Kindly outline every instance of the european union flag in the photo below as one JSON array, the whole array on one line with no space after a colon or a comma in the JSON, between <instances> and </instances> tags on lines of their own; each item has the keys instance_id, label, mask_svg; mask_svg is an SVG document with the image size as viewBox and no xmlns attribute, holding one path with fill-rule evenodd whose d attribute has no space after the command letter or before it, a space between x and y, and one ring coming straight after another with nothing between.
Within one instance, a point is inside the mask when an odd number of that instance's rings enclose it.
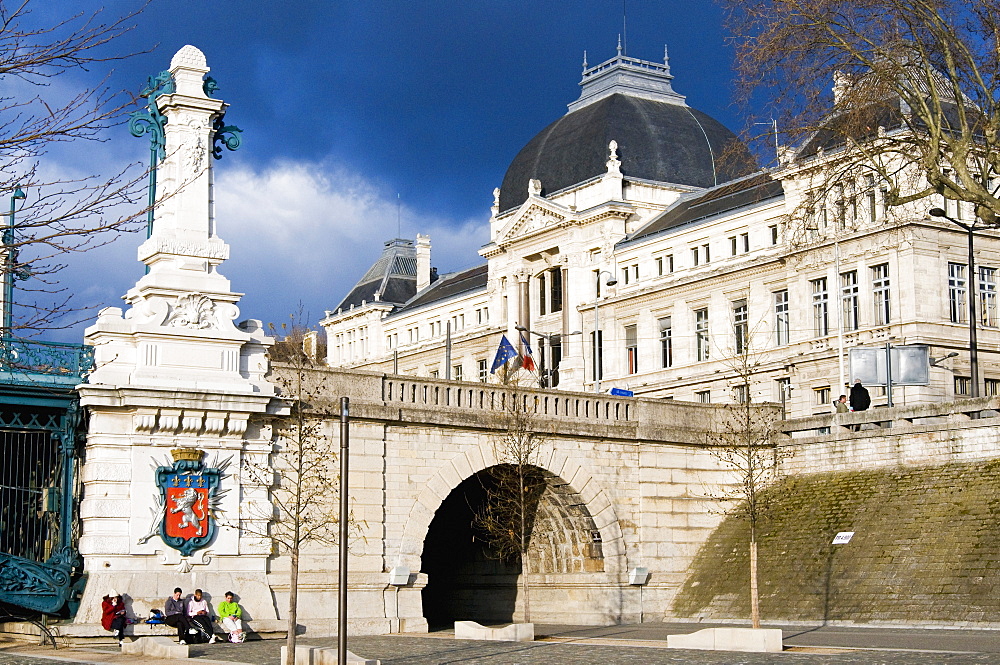
<instances>
[{"instance_id":1,"label":"european union flag","mask_svg":"<svg viewBox=\"0 0 1000 665\"><path fill-rule=\"evenodd\" d=\"M503 335L494 360L491 369L491 374L495 373L501 367L510 360L518 356L518 352L504 335Z\"/></svg>"}]
</instances>

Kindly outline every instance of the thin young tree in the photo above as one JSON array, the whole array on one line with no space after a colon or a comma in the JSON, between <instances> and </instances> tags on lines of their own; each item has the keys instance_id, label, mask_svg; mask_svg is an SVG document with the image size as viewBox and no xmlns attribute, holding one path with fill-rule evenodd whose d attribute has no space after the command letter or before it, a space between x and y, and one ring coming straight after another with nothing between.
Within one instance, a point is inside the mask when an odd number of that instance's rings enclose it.
<instances>
[{"instance_id":1,"label":"thin young tree","mask_svg":"<svg viewBox=\"0 0 1000 665\"><path fill-rule=\"evenodd\" d=\"M317 360L303 349L306 328L294 324L281 326L278 332L285 337L273 347L271 354L275 367L271 378L281 387L283 396L290 401L288 416L275 420L274 447L270 454L246 457L241 468L248 485L270 488L268 501L250 505L267 506L258 510L251 509L241 520L242 533L271 543L274 554L286 554L289 558L289 598L287 616L287 651L285 665L293 665L297 633L298 590L301 558L305 547L316 544L337 545L339 529L339 488L338 445L327 433L327 424L334 413L324 405L322 379L316 377Z\"/></svg>"},{"instance_id":2,"label":"thin young tree","mask_svg":"<svg viewBox=\"0 0 1000 665\"><path fill-rule=\"evenodd\" d=\"M889 207L918 201L924 213L929 206L924 200L933 195L968 204L987 225L1000 225L1000 30L1000 0L718 0L726 8L736 50L740 101L750 105L766 99L765 116L776 119L787 144L794 146L783 161L817 162L814 157L838 153L832 169L811 186L824 199L834 187L851 181L875 188ZM842 202L850 195L842 192L833 198Z\"/></svg>"},{"instance_id":3,"label":"thin young tree","mask_svg":"<svg viewBox=\"0 0 1000 665\"><path fill-rule=\"evenodd\" d=\"M135 97L126 91L114 92L107 85L111 64L133 55L115 50L122 37L133 28L140 10L116 18L103 11L81 12L56 22L32 12L43 3L32 0L0 0L0 205L1 213L9 213L8 202L15 208L14 227L9 229L10 218L3 218L5 249L0 269L11 273L22 291L30 295L17 298L18 306L13 328L17 335L68 325L73 312L66 291L56 280L68 254L88 250L106 244L125 232L141 229L146 211L131 205L143 191L145 170L137 163L113 173L70 173L47 158L53 149L71 142L97 142L105 140L107 129L121 124Z\"/></svg>"},{"instance_id":4,"label":"thin young tree","mask_svg":"<svg viewBox=\"0 0 1000 665\"><path fill-rule=\"evenodd\" d=\"M536 537L535 530L539 504L548 484L540 464L540 457L547 438L539 426L537 411L537 397L525 385L535 386L538 381L516 366L504 366L500 371L501 384L505 387L498 403L494 403L495 414L492 425L497 434L493 436L492 445L496 463L487 470L489 481L484 483L485 499L474 520L475 529L484 536L492 554L502 561L519 566L524 622L531 622L529 573Z\"/></svg>"},{"instance_id":5,"label":"thin young tree","mask_svg":"<svg viewBox=\"0 0 1000 665\"><path fill-rule=\"evenodd\" d=\"M713 497L728 505L727 514L746 520L748 525L749 567L749 591L752 627L760 629L760 616L757 539L759 526L768 509L766 489L776 480L780 470L780 462L789 454L777 445L775 426L779 416L775 409L754 400L754 387L759 382L763 357L751 347L753 335L744 339L742 352L731 355L727 363L737 382L734 392L734 403L724 405L719 425L708 433L709 453L732 473L732 481L719 486L722 492L713 492Z\"/></svg>"}]
</instances>

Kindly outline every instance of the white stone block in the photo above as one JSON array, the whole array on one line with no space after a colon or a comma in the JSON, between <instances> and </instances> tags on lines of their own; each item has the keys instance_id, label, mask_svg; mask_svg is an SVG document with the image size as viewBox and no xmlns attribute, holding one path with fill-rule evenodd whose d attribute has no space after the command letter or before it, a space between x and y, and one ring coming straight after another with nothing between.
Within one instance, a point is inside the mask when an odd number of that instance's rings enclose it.
<instances>
[{"instance_id":1,"label":"white stone block","mask_svg":"<svg viewBox=\"0 0 1000 665\"><path fill-rule=\"evenodd\" d=\"M124 655L142 655L160 659L189 659L189 646L174 643L172 639L162 636L145 636L131 642L125 641L121 648Z\"/></svg>"},{"instance_id":2,"label":"white stone block","mask_svg":"<svg viewBox=\"0 0 1000 665\"><path fill-rule=\"evenodd\" d=\"M779 652L783 651L782 636L782 631L778 629L730 628L711 628L702 630L689 634L668 636L668 647L686 649L739 651L744 652Z\"/></svg>"},{"instance_id":3,"label":"white stone block","mask_svg":"<svg viewBox=\"0 0 1000 665\"><path fill-rule=\"evenodd\" d=\"M506 641L529 642L534 640L534 623L520 623L510 624L501 628L489 628L473 621L456 621L455 626L455 639L466 639L496 641Z\"/></svg>"}]
</instances>

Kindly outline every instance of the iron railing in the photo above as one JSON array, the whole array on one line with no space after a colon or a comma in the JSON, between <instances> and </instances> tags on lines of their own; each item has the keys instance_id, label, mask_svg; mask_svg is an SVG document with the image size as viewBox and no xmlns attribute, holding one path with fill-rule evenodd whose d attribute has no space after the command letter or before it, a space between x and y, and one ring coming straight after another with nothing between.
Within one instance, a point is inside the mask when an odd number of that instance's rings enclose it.
<instances>
[{"instance_id":1,"label":"iron railing","mask_svg":"<svg viewBox=\"0 0 1000 665\"><path fill-rule=\"evenodd\" d=\"M42 385L71 387L86 381L86 377L94 367L94 348L86 345L28 340L8 337L0 339L0 385Z\"/></svg>"}]
</instances>

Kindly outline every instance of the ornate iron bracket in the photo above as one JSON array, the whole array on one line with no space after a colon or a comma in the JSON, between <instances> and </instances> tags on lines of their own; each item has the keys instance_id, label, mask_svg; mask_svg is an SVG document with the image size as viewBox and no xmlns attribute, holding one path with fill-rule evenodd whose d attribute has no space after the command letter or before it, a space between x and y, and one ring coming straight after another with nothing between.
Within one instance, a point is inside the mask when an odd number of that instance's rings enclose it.
<instances>
[{"instance_id":1,"label":"ornate iron bracket","mask_svg":"<svg viewBox=\"0 0 1000 665\"><path fill-rule=\"evenodd\" d=\"M149 77L146 86L140 91L140 96L147 99L147 108L135 111L130 115L129 126L131 135L138 137L148 133L150 137L150 164L147 221L147 238L151 235L153 222L156 187L156 168L159 162L165 159L165 126L168 120L159 110L156 98L164 94L172 94L177 90L170 71L164 71L154 77Z\"/></svg>"},{"instance_id":2,"label":"ornate iron bracket","mask_svg":"<svg viewBox=\"0 0 1000 665\"><path fill-rule=\"evenodd\" d=\"M229 151L235 151L241 146L242 140L241 136L243 130L234 125L226 125L224 121L225 114L223 113L213 122L213 145L212 152L215 159L221 159L222 155L222 146L217 144L221 142Z\"/></svg>"}]
</instances>

